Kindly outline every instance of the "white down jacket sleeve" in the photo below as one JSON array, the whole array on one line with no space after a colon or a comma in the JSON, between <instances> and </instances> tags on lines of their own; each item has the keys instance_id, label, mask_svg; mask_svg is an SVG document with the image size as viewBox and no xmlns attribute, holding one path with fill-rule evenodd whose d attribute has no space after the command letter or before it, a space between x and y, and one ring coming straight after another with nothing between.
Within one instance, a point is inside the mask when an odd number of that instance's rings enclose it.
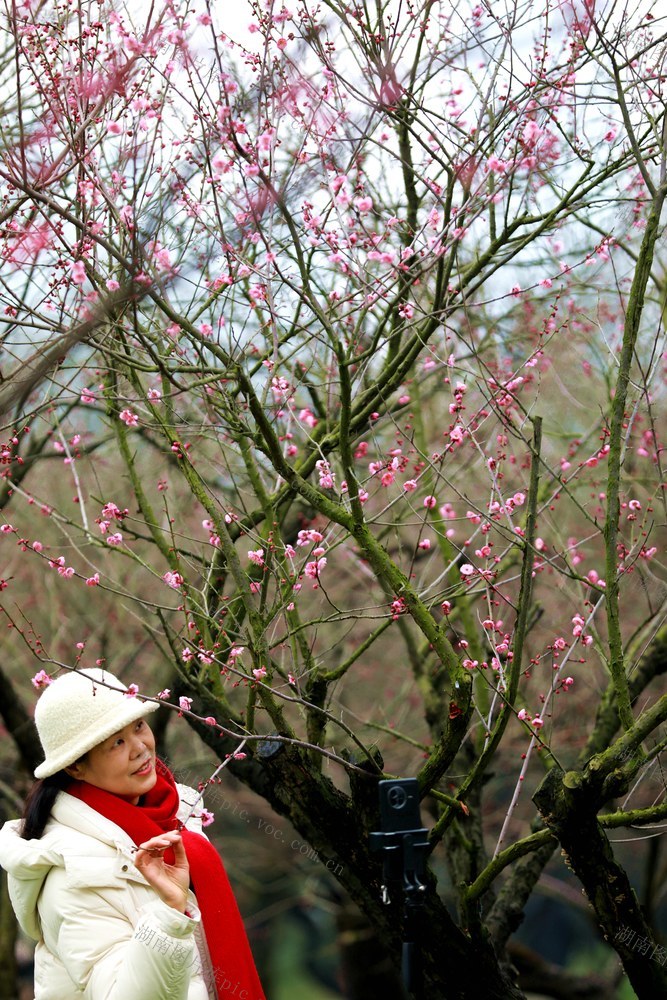
<instances>
[{"instance_id":1,"label":"white down jacket sleeve","mask_svg":"<svg viewBox=\"0 0 667 1000\"><path fill-rule=\"evenodd\" d=\"M74 888L63 885L66 875L63 870L54 870L46 881L40 907L58 913L57 939L49 950L55 950L83 1000L201 1000L206 1000L208 993L201 978L201 963L194 932L200 921L200 915L192 896L188 911L192 916L178 912L157 898L140 906L138 921L133 928L126 911L126 888Z\"/></svg>"}]
</instances>

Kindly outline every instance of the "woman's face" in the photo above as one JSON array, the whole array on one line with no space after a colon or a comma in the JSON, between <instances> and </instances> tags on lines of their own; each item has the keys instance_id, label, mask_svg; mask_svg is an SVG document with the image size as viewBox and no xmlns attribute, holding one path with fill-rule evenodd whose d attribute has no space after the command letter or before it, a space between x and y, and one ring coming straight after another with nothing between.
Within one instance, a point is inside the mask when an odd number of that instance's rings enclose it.
<instances>
[{"instance_id":1,"label":"woman's face","mask_svg":"<svg viewBox=\"0 0 667 1000\"><path fill-rule=\"evenodd\" d=\"M75 778L112 793L125 797L134 804L155 785L157 778L155 767L155 741L151 728L141 719L130 724L90 750L82 760L66 768L67 773Z\"/></svg>"}]
</instances>

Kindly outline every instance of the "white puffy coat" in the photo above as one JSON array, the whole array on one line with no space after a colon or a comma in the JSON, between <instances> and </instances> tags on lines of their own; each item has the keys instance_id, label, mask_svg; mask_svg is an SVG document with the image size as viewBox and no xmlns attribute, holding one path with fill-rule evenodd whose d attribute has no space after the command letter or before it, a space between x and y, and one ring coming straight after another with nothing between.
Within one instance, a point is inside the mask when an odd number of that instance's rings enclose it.
<instances>
[{"instance_id":1,"label":"white puffy coat","mask_svg":"<svg viewBox=\"0 0 667 1000\"><path fill-rule=\"evenodd\" d=\"M0 865L7 870L10 896L22 929L37 942L35 953L35 1000L210 1000L216 993L205 984L211 982L211 968L195 897L190 893L187 916L165 904L133 864L132 840L124 830L75 797L61 791L55 802L50 820L41 839L23 840L18 835L20 820L7 822L0 831ZM180 802L179 819L186 819L198 793L178 784ZM186 827L201 833L200 817L189 818Z\"/></svg>"}]
</instances>

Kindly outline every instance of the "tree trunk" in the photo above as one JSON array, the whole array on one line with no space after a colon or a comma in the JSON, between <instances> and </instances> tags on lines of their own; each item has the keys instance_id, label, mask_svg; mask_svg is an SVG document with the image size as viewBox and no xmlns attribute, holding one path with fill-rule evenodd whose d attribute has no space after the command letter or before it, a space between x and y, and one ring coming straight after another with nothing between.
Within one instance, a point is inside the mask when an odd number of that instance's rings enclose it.
<instances>
[{"instance_id":1,"label":"tree trunk","mask_svg":"<svg viewBox=\"0 0 667 1000\"><path fill-rule=\"evenodd\" d=\"M574 772L565 774L555 765L534 794L534 800L549 827L559 839L566 861L581 882L607 940L616 949L639 1000L653 1000L667 995L667 972L658 961L651 960L652 943L649 929L625 871L616 861L609 841L597 819L598 802L592 788Z\"/></svg>"}]
</instances>

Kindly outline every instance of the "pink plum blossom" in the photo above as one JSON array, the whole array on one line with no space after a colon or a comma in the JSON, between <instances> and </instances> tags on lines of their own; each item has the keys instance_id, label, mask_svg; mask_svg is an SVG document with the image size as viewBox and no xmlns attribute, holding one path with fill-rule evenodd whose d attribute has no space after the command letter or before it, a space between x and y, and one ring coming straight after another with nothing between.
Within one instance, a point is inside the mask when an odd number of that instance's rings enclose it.
<instances>
[{"instance_id":1,"label":"pink plum blossom","mask_svg":"<svg viewBox=\"0 0 667 1000\"><path fill-rule=\"evenodd\" d=\"M31 682L34 687L38 689L46 687L52 683L53 679L46 671L42 669L32 677Z\"/></svg>"},{"instance_id":2,"label":"pink plum blossom","mask_svg":"<svg viewBox=\"0 0 667 1000\"><path fill-rule=\"evenodd\" d=\"M392 619L397 620L400 615L404 614L407 610L407 605L405 599L402 597L396 597L391 603Z\"/></svg>"},{"instance_id":3,"label":"pink plum blossom","mask_svg":"<svg viewBox=\"0 0 667 1000\"><path fill-rule=\"evenodd\" d=\"M320 460L316 462L316 467L319 477L319 483L320 487L330 489L334 487L334 478L328 462L325 460Z\"/></svg>"},{"instance_id":4,"label":"pink plum blossom","mask_svg":"<svg viewBox=\"0 0 667 1000\"><path fill-rule=\"evenodd\" d=\"M297 546L305 546L311 543L320 543L323 539L323 535L315 529L303 529L298 532L297 539Z\"/></svg>"},{"instance_id":5,"label":"pink plum blossom","mask_svg":"<svg viewBox=\"0 0 667 1000\"><path fill-rule=\"evenodd\" d=\"M87 277L84 262L81 260L76 260L71 266L71 277L74 284L81 284L85 283Z\"/></svg>"},{"instance_id":6,"label":"pink plum blossom","mask_svg":"<svg viewBox=\"0 0 667 1000\"><path fill-rule=\"evenodd\" d=\"M112 501L114 500L109 500L102 509L102 517L110 518L112 517L117 521L122 521L124 517L127 517L128 511L126 506L122 511L119 506Z\"/></svg>"},{"instance_id":7,"label":"pink plum blossom","mask_svg":"<svg viewBox=\"0 0 667 1000\"><path fill-rule=\"evenodd\" d=\"M307 562L304 568L304 572L306 576L312 579L318 579L321 573L326 566L327 562L326 556L315 560Z\"/></svg>"},{"instance_id":8,"label":"pink plum blossom","mask_svg":"<svg viewBox=\"0 0 667 1000\"><path fill-rule=\"evenodd\" d=\"M371 211L373 207L373 202L371 197L367 196L355 199L354 204L355 207L360 214L365 214Z\"/></svg>"}]
</instances>

